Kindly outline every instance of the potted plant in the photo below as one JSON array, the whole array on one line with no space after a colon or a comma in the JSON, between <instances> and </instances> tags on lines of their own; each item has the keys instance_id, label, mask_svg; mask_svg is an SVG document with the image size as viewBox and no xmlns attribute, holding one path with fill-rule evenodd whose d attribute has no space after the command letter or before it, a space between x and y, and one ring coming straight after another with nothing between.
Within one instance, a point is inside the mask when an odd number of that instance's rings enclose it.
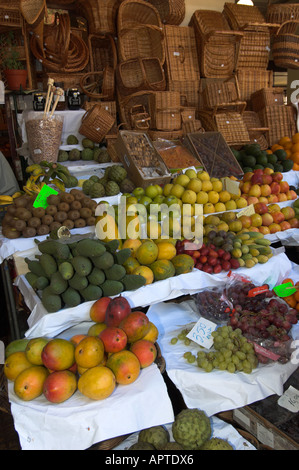
<instances>
[{"instance_id":1,"label":"potted plant","mask_svg":"<svg viewBox=\"0 0 299 470\"><path fill-rule=\"evenodd\" d=\"M6 79L8 89L13 90L18 90L26 88L27 78L27 71L24 66L24 65L20 59L18 49L15 44L13 32L8 32L10 33L1 35L0 39L1 61L1 66L3 70L3 73Z\"/></svg>"}]
</instances>

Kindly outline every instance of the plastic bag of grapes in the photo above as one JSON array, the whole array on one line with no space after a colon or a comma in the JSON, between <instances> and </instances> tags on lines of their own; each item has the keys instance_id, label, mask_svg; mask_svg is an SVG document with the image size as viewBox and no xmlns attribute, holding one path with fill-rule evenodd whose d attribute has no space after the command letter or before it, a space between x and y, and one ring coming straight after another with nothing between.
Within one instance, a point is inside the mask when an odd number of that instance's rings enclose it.
<instances>
[{"instance_id":1,"label":"plastic bag of grapes","mask_svg":"<svg viewBox=\"0 0 299 470\"><path fill-rule=\"evenodd\" d=\"M199 292L193 296L200 316L216 323L217 324L226 324L228 320L233 307L232 303L229 302L225 295L225 286L219 287L211 287Z\"/></svg>"}]
</instances>

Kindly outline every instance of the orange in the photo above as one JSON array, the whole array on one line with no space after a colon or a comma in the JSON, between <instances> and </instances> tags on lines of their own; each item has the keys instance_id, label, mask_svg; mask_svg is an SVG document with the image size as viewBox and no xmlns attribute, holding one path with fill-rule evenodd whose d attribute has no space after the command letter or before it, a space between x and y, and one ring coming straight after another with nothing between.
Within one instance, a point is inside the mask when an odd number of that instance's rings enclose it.
<instances>
[{"instance_id":1,"label":"orange","mask_svg":"<svg viewBox=\"0 0 299 470\"><path fill-rule=\"evenodd\" d=\"M293 144L291 149L292 151L292 153L299 152L299 140L297 143Z\"/></svg>"},{"instance_id":2,"label":"orange","mask_svg":"<svg viewBox=\"0 0 299 470\"><path fill-rule=\"evenodd\" d=\"M295 308L296 308L296 309L299 313L299 302L298 302Z\"/></svg>"},{"instance_id":3,"label":"orange","mask_svg":"<svg viewBox=\"0 0 299 470\"><path fill-rule=\"evenodd\" d=\"M297 304L299 301L299 290L294 294L293 294L296 301Z\"/></svg>"},{"instance_id":4,"label":"orange","mask_svg":"<svg viewBox=\"0 0 299 470\"><path fill-rule=\"evenodd\" d=\"M293 152L291 156L291 160L292 159L294 163L299 164L299 151L295 152Z\"/></svg>"},{"instance_id":5,"label":"orange","mask_svg":"<svg viewBox=\"0 0 299 470\"><path fill-rule=\"evenodd\" d=\"M286 297L284 297L284 299L291 308L295 308L297 304L297 301L295 299L294 294Z\"/></svg>"},{"instance_id":6,"label":"orange","mask_svg":"<svg viewBox=\"0 0 299 470\"><path fill-rule=\"evenodd\" d=\"M282 284L287 283L291 283L292 285L293 286L294 286L294 282L291 278L287 278L283 280L282 283Z\"/></svg>"},{"instance_id":7,"label":"orange","mask_svg":"<svg viewBox=\"0 0 299 470\"><path fill-rule=\"evenodd\" d=\"M292 142L296 144L297 143L299 143L299 132L298 132L292 136Z\"/></svg>"},{"instance_id":8,"label":"orange","mask_svg":"<svg viewBox=\"0 0 299 470\"><path fill-rule=\"evenodd\" d=\"M272 152L274 152L279 149L283 149L283 146L282 146L278 144L275 144L272 146L271 147Z\"/></svg>"},{"instance_id":9,"label":"orange","mask_svg":"<svg viewBox=\"0 0 299 470\"><path fill-rule=\"evenodd\" d=\"M281 138L278 143L280 143L278 144L284 147L287 144L291 142L291 141L290 137L286 136L285 136Z\"/></svg>"},{"instance_id":10,"label":"orange","mask_svg":"<svg viewBox=\"0 0 299 470\"><path fill-rule=\"evenodd\" d=\"M291 158L292 152L290 149L286 149L285 147L285 149L287 156L288 159Z\"/></svg>"},{"instance_id":11,"label":"orange","mask_svg":"<svg viewBox=\"0 0 299 470\"><path fill-rule=\"evenodd\" d=\"M266 152L266 153L271 154L273 153L271 149L267 149Z\"/></svg>"},{"instance_id":12,"label":"orange","mask_svg":"<svg viewBox=\"0 0 299 470\"><path fill-rule=\"evenodd\" d=\"M292 148L293 144L291 140L290 141L284 144L283 146L285 150L290 150Z\"/></svg>"},{"instance_id":13,"label":"orange","mask_svg":"<svg viewBox=\"0 0 299 470\"><path fill-rule=\"evenodd\" d=\"M299 164L295 163L294 162L293 169L293 170L298 171L299 171Z\"/></svg>"}]
</instances>

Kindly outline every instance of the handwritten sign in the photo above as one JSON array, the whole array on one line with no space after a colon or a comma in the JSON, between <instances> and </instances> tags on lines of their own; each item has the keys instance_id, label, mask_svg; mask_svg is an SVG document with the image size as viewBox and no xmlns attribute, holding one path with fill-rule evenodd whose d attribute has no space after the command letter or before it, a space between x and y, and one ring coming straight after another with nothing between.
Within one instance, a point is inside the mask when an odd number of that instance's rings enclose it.
<instances>
[{"instance_id":1,"label":"handwritten sign","mask_svg":"<svg viewBox=\"0 0 299 470\"><path fill-rule=\"evenodd\" d=\"M297 288L293 286L294 285L290 282L288 282L275 287L273 289L277 296L282 298L291 295L296 292L297 292Z\"/></svg>"},{"instance_id":2,"label":"handwritten sign","mask_svg":"<svg viewBox=\"0 0 299 470\"><path fill-rule=\"evenodd\" d=\"M44 185L40 191L33 204L33 207L41 207L45 208L48 206L47 199L48 196L53 194L57 195L59 193L48 185Z\"/></svg>"},{"instance_id":3,"label":"handwritten sign","mask_svg":"<svg viewBox=\"0 0 299 470\"><path fill-rule=\"evenodd\" d=\"M216 329L217 325L214 323L202 317L201 317L194 326L186 336L190 339L198 344L203 347L209 349L213 345L213 341L212 332Z\"/></svg>"}]
</instances>

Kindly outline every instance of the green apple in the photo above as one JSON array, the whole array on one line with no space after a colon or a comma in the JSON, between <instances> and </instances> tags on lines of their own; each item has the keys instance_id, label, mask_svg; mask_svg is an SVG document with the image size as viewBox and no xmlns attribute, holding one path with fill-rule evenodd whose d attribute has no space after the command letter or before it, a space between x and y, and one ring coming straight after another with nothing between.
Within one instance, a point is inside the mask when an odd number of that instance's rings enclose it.
<instances>
[{"instance_id":1,"label":"green apple","mask_svg":"<svg viewBox=\"0 0 299 470\"><path fill-rule=\"evenodd\" d=\"M152 199L158 195L158 190L155 185L150 185L145 188L145 194L146 196L151 198Z\"/></svg>"},{"instance_id":2,"label":"green apple","mask_svg":"<svg viewBox=\"0 0 299 470\"><path fill-rule=\"evenodd\" d=\"M133 191L133 195L137 197L143 196L145 194L145 190L141 187L136 187Z\"/></svg>"},{"instance_id":3,"label":"green apple","mask_svg":"<svg viewBox=\"0 0 299 470\"><path fill-rule=\"evenodd\" d=\"M160 185L156 184L153 186L155 186L158 192L158 195L162 195L163 193L163 189Z\"/></svg>"},{"instance_id":4,"label":"green apple","mask_svg":"<svg viewBox=\"0 0 299 470\"><path fill-rule=\"evenodd\" d=\"M158 204L159 204L163 203L165 196L162 195L164 194L160 194L158 195L153 199L153 203Z\"/></svg>"},{"instance_id":5,"label":"green apple","mask_svg":"<svg viewBox=\"0 0 299 470\"><path fill-rule=\"evenodd\" d=\"M173 204L178 204L178 199L177 197L173 195L168 195L170 196L165 197L163 203L167 205L167 206L171 206Z\"/></svg>"}]
</instances>

